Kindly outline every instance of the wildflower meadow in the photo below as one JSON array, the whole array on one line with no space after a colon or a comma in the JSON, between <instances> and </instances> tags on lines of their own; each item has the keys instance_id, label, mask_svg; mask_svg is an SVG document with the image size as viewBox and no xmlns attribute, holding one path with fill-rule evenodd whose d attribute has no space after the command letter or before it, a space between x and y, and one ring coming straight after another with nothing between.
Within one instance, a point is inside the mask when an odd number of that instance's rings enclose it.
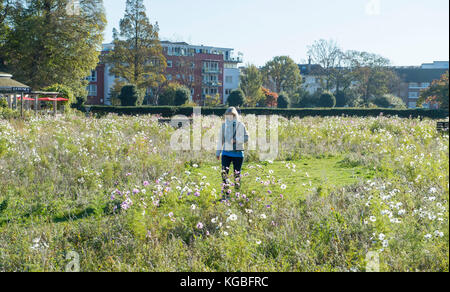
<instances>
[{"instance_id":1,"label":"wildflower meadow","mask_svg":"<svg viewBox=\"0 0 450 292\"><path fill-rule=\"evenodd\" d=\"M220 164L215 157L215 151L173 150L168 146L175 129L168 124L159 123L156 116L129 117L112 115L100 118L85 117L79 113L55 117L31 117L27 120L0 120L0 271L113 271L254 272L285 271L289 272L328 271L362 272L372 269L369 262L374 260L378 271L449 271L449 135L436 132L436 121L389 117L363 118L341 117L290 119L279 117L278 134L278 154L275 160L260 161L257 151L247 151L241 177L236 180L231 176L225 185L222 181ZM202 126L202 132L208 131L208 126ZM243 116L244 123L252 116Z\"/></svg>"}]
</instances>

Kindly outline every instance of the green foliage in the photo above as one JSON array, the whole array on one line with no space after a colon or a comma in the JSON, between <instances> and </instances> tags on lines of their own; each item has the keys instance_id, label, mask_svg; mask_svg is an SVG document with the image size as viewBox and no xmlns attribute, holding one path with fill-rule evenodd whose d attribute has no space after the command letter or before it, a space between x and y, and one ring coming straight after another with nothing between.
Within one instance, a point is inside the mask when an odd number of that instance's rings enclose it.
<instances>
[{"instance_id":1,"label":"green foliage","mask_svg":"<svg viewBox=\"0 0 450 292\"><path fill-rule=\"evenodd\" d=\"M276 161L259 161L258 151L248 151L239 193L231 186L231 201L222 204L220 165L209 151L189 151L174 153L168 146L175 129L157 122L158 116L137 116L129 117L112 115L102 118L87 118L78 114L58 117L43 117L39 119L0 121L0 240L1 252L0 271L64 271L68 264L67 251L75 251L79 256L81 270L85 272L103 271L254 272L367 271L366 259L368 252L378 252L381 272L448 271L449 242L448 135L437 134L434 121L380 116L375 117L279 118L279 152ZM242 122L249 123L253 117L242 115ZM202 135L212 130L208 127L201 127ZM292 110L270 109L273 113Z\"/></svg>"},{"instance_id":2,"label":"green foliage","mask_svg":"<svg viewBox=\"0 0 450 292\"><path fill-rule=\"evenodd\" d=\"M396 96L389 94L385 94L385 95L377 97L372 99L371 102L375 105L382 108L406 108L406 105L402 99Z\"/></svg>"},{"instance_id":3,"label":"green foliage","mask_svg":"<svg viewBox=\"0 0 450 292\"><path fill-rule=\"evenodd\" d=\"M278 109L279 108L289 108L291 106L291 102L288 95L284 93L284 94L279 95L277 102Z\"/></svg>"},{"instance_id":4,"label":"green foliage","mask_svg":"<svg viewBox=\"0 0 450 292\"><path fill-rule=\"evenodd\" d=\"M0 98L0 108L6 108L8 107L8 103L6 99L7 98Z\"/></svg>"},{"instance_id":5,"label":"green foliage","mask_svg":"<svg viewBox=\"0 0 450 292\"><path fill-rule=\"evenodd\" d=\"M206 95L204 102L204 104L205 106L214 107L221 105L221 103L220 94L217 94L213 96L211 95Z\"/></svg>"},{"instance_id":6,"label":"green foliage","mask_svg":"<svg viewBox=\"0 0 450 292\"><path fill-rule=\"evenodd\" d=\"M70 87L60 84L55 84L50 86L43 88L43 91L52 92L59 92L59 93L58 97L62 97L68 99L69 99L69 101L64 103L71 105L75 104L76 107L79 103L79 100L76 99L72 90Z\"/></svg>"},{"instance_id":7,"label":"green foliage","mask_svg":"<svg viewBox=\"0 0 450 292\"><path fill-rule=\"evenodd\" d=\"M185 104L189 101L191 95L191 91L185 86L180 86L176 89L175 93L174 104L176 106L181 106Z\"/></svg>"},{"instance_id":8,"label":"green foliage","mask_svg":"<svg viewBox=\"0 0 450 292\"><path fill-rule=\"evenodd\" d=\"M341 116L364 117L376 117L381 115L394 117L395 116L403 118L419 118L417 117L436 119L443 119L448 118L448 111L444 110L410 109L392 109L370 108L335 108L331 109L293 108L287 109L265 108L240 108L242 114L267 115L276 115L288 118L297 117L301 118L308 117L326 117ZM164 117L171 117L175 115L180 115L191 116L193 112L193 106L178 107L172 106L148 106L128 107L106 106L90 106L92 112L101 115L106 115L109 113L113 113L121 115L146 115L151 114L156 115L160 115ZM202 107L202 114L207 116L210 115L224 116L226 109L223 107Z\"/></svg>"},{"instance_id":9,"label":"green foliage","mask_svg":"<svg viewBox=\"0 0 450 292\"><path fill-rule=\"evenodd\" d=\"M141 90L151 87L155 87L165 82L164 72L167 65L159 39L159 28L157 24L151 24L146 14L146 10L142 0L127 0L124 18L120 22L120 33L114 30L114 38L113 42L114 48L105 58L111 65L110 74L123 78L128 84L134 84Z\"/></svg>"},{"instance_id":10,"label":"green foliage","mask_svg":"<svg viewBox=\"0 0 450 292\"><path fill-rule=\"evenodd\" d=\"M191 94L190 90L187 87L174 82L172 82L165 86L160 95L158 101L159 105L170 106L179 106L183 105L188 101Z\"/></svg>"},{"instance_id":11,"label":"green foliage","mask_svg":"<svg viewBox=\"0 0 450 292\"><path fill-rule=\"evenodd\" d=\"M321 107L330 108L334 108L336 105L336 99L332 93L330 92L325 92L321 94L319 99L318 104Z\"/></svg>"},{"instance_id":12,"label":"green foliage","mask_svg":"<svg viewBox=\"0 0 450 292\"><path fill-rule=\"evenodd\" d=\"M25 6L18 5L8 22L11 28L4 45L3 54L7 64L7 71L14 75L14 78L28 85L37 90L56 84L61 84L71 88L76 96L85 96L87 83L85 79L97 65L99 61L99 49L103 40L103 32L106 22L102 0L90 0L80 1L80 15L67 15L66 10L67 0L29 0Z\"/></svg>"},{"instance_id":13,"label":"green foliage","mask_svg":"<svg viewBox=\"0 0 450 292\"><path fill-rule=\"evenodd\" d=\"M437 80L432 83L431 87L427 89L422 92L418 101L418 105L420 106L427 102L431 107L433 104L436 104L441 108L445 110L449 110L449 72L447 71L441 78L440 80Z\"/></svg>"},{"instance_id":14,"label":"green foliage","mask_svg":"<svg viewBox=\"0 0 450 292\"><path fill-rule=\"evenodd\" d=\"M242 70L242 73L240 77L240 88L244 93L246 97L248 107L249 106L255 106L264 102L265 97L263 92L261 88L263 85L263 77L259 69L254 65L249 64L246 68Z\"/></svg>"},{"instance_id":15,"label":"green foliage","mask_svg":"<svg viewBox=\"0 0 450 292\"><path fill-rule=\"evenodd\" d=\"M300 70L298 66L290 57L286 56L279 56L274 58L265 65L262 69L263 78L265 86L270 89L273 82L274 88L277 93L283 92L292 93L296 91L300 88L302 82L302 78L300 74Z\"/></svg>"},{"instance_id":16,"label":"green foliage","mask_svg":"<svg viewBox=\"0 0 450 292\"><path fill-rule=\"evenodd\" d=\"M118 98L121 102L122 107L123 106L136 106L139 98L138 88L134 85L125 85L121 90L121 92Z\"/></svg>"},{"instance_id":17,"label":"green foliage","mask_svg":"<svg viewBox=\"0 0 450 292\"><path fill-rule=\"evenodd\" d=\"M244 105L246 101L244 92L242 90L238 89L233 91L232 91L229 96L227 102L229 106L231 106L240 107Z\"/></svg>"}]
</instances>

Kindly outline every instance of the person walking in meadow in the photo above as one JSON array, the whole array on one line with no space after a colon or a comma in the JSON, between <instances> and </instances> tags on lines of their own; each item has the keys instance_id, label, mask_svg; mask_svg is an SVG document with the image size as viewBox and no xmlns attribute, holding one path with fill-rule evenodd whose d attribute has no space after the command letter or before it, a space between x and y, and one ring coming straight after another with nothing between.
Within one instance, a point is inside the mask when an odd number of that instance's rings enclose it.
<instances>
[{"instance_id":1,"label":"person walking in meadow","mask_svg":"<svg viewBox=\"0 0 450 292\"><path fill-rule=\"evenodd\" d=\"M234 184L238 189L240 186L241 171L244 160L244 144L248 142L249 136L244 124L240 121L240 117L235 107L229 107L225 114L225 122L223 123L220 131L216 156L219 161L222 156L222 177L224 185L227 186L232 185L228 179L228 176L230 169L232 163L233 165L235 180Z\"/></svg>"}]
</instances>

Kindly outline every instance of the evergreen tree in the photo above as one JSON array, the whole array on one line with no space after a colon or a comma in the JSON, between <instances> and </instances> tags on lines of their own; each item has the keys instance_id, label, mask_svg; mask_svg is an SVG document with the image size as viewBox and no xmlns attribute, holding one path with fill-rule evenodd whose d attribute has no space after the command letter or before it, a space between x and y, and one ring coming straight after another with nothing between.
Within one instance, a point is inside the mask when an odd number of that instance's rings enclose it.
<instances>
[{"instance_id":1,"label":"evergreen tree","mask_svg":"<svg viewBox=\"0 0 450 292\"><path fill-rule=\"evenodd\" d=\"M121 102L122 107L123 106L136 106L139 98L137 89L135 85L127 85L122 88L120 95L119 94L118 98Z\"/></svg>"},{"instance_id":2,"label":"evergreen tree","mask_svg":"<svg viewBox=\"0 0 450 292\"><path fill-rule=\"evenodd\" d=\"M159 39L159 29L157 24L151 24L146 14L146 10L142 0L127 0L126 5L125 17L120 21L120 33L114 30L114 50L105 58L112 66L110 73L121 78L130 84L136 85L142 97L144 92L150 87L155 87L164 82L165 80L164 72L167 65Z\"/></svg>"}]
</instances>

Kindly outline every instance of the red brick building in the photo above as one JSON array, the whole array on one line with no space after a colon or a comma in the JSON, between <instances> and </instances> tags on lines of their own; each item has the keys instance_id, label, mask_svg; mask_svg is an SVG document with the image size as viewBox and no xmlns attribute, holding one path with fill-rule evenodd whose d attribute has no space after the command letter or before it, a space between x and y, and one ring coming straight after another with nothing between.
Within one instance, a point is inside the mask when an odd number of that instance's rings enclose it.
<instances>
[{"instance_id":1,"label":"red brick building","mask_svg":"<svg viewBox=\"0 0 450 292\"><path fill-rule=\"evenodd\" d=\"M186 86L191 89L192 100L202 106L206 97L219 95L222 102L225 102L230 92L239 87L239 70L236 66L243 61L239 58L233 58L233 49L202 46L195 46L182 42L172 42L162 41L163 52L167 60L167 68L165 73L167 81L177 82ZM105 104L111 104L110 94L116 78L109 74L110 65L100 63L90 77L86 78L90 81L88 88L89 93L87 103L92 105ZM113 44L104 44L102 54L106 54L113 49Z\"/></svg>"}]
</instances>

